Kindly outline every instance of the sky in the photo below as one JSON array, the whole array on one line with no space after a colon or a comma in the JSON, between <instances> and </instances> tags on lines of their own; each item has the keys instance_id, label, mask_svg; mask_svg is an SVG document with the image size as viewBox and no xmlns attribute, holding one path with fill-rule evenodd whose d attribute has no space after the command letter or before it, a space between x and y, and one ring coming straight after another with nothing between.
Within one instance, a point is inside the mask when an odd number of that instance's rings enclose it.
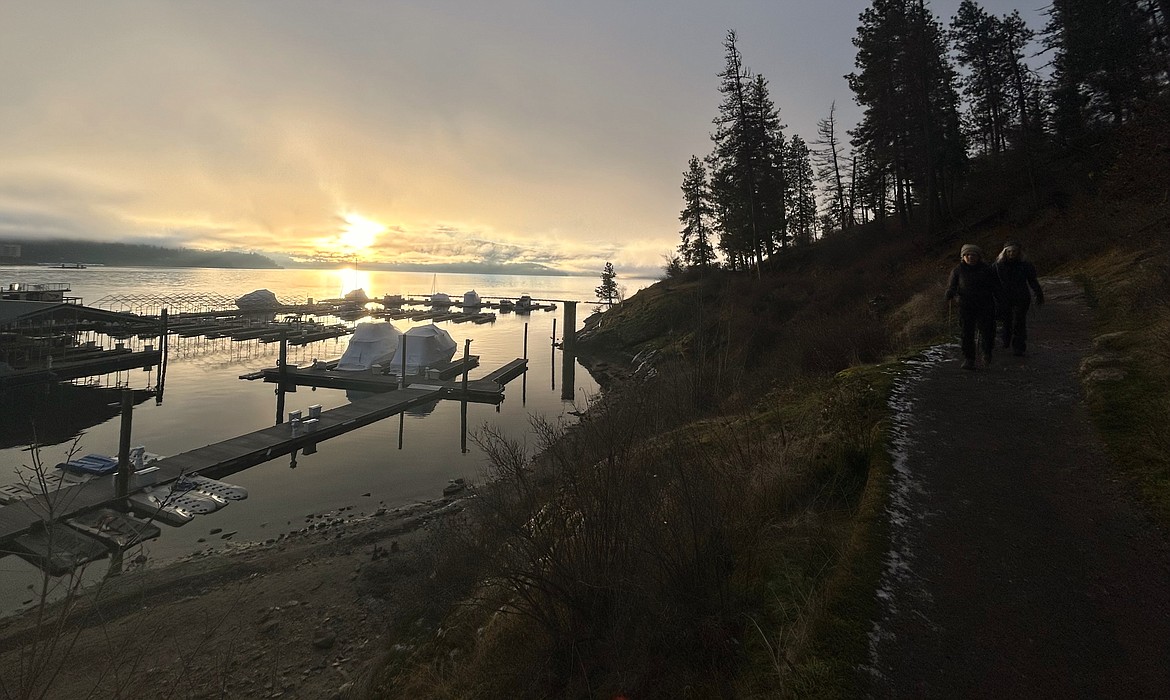
<instances>
[{"instance_id":1,"label":"sky","mask_svg":"<svg viewBox=\"0 0 1170 700\"><path fill-rule=\"evenodd\" d=\"M3 0L0 14L0 239L79 239L263 252L290 257L402 263L534 263L569 272L597 272L609 261L624 274L655 274L679 241L680 184L690 156L710 153L725 33L734 28L746 66L767 78L787 134L816 141L816 125L834 103L843 129L859 115L843 76L854 70L854 37L865 0L417 0ZM1043 28L1043 0L985 0L981 6L1000 16L1017 8L1035 31ZM931 1L935 14L948 23L960 0Z\"/></svg>"}]
</instances>

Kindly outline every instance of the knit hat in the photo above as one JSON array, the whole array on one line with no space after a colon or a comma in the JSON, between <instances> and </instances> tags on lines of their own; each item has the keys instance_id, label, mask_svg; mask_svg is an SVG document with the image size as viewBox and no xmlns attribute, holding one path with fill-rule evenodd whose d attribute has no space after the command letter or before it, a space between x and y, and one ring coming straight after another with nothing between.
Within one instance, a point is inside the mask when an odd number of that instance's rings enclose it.
<instances>
[{"instance_id":1,"label":"knit hat","mask_svg":"<svg viewBox=\"0 0 1170 700\"><path fill-rule=\"evenodd\" d=\"M982 257L983 255L982 251L978 245L972 244L964 244L961 249L961 257L969 253L973 253Z\"/></svg>"},{"instance_id":2,"label":"knit hat","mask_svg":"<svg viewBox=\"0 0 1170 700\"><path fill-rule=\"evenodd\" d=\"M1022 245L1017 241L1013 240L1009 240L1004 243L1003 249L1005 250L1009 248L1015 248L1022 251Z\"/></svg>"}]
</instances>

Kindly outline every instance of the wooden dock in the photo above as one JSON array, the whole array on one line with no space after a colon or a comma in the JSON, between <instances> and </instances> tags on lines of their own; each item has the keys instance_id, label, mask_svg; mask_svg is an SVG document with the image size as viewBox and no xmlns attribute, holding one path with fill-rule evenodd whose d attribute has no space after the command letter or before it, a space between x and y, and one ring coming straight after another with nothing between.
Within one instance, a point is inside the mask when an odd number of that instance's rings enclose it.
<instances>
[{"instance_id":1,"label":"wooden dock","mask_svg":"<svg viewBox=\"0 0 1170 700\"><path fill-rule=\"evenodd\" d=\"M373 395L321 413L310 430L304 422L294 435L292 423L279 424L159 460L151 465L157 468L130 477L129 494L172 482L182 475L196 473L213 478L222 478L251 467L307 448L423 404L442 399L457 399L480 403L499 403L503 398L503 386L527 370L527 359L515 359L483 378L464 382L460 380L416 377L419 383L402 388L394 377L369 373L337 373L323 368L299 370L292 376L310 386L328 386L326 377L338 375L343 385L334 387L370 391ZM0 556L14 553L36 557L55 571L68 566L69 557L76 555L78 563L82 561L82 549L99 551L88 545L74 554L54 555L53 562L48 562L39 545L29 545L30 539L38 541L46 523L60 523L100 508L117 508L120 500L115 493L115 477L111 475L0 506ZM462 373L465 360L461 358L446 368ZM469 356L465 361L478 363L478 356ZM281 381L278 371L273 367L274 381ZM268 378L268 370L263 370L256 378Z\"/></svg>"},{"instance_id":2,"label":"wooden dock","mask_svg":"<svg viewBox=\"0 0 1170 700\"><path fill-rule=\"evenodd\" d=\"M380 392L395 390L400 383L394 368L388 365L368 371L335 371L336 361L318 363L314 366L299 366L271 367L242 375L238 378L250 380L262 379L266 382L280 384L288 391L295 391L298 386ZM478 366L479 356L471 355L465 358L459 358L430 369L430 375L407 375L407 383L432 383L436 380L448 381ZM492 380L499 384L506 384L512 377L504 381Z\"/></svg>"},{"instance_id":3,"label":"wooden dock","mask_svg":"<svg viewBox=\"0 0 1170 700\"><path fill-rule=\"evenodd\" d=\"M134 493L148 487L170 483L184 474L197 473L213 478L221 478L335 437L442 397L447 389L433 386L403 388L365 398L321 413L314 431L293 435L291 424L286 423L266 428L159 460L153 464L159 469L131 477L130 492ZM116 506L115 478L103 477L81 484L64 487L47 495L39 495L0 507L0 554L13 553L9 542L49 520L59 521L96 508Z\"/></svg>"},{"instance_id":4,"label":"wooden dock","mask_svg":"<svg viewBox=\"0 0 1170 700\"><path fill-rule=\"evenodd\" d=\"M160 350L133 352L127 349L90 351L79 359L53 362L52 366L17 370L11 372L0 374L0 389L4 389L50 381L66 381L83 377L110 373L129 369L157 367L163 358Z\"/></svg>"}]
</instances>

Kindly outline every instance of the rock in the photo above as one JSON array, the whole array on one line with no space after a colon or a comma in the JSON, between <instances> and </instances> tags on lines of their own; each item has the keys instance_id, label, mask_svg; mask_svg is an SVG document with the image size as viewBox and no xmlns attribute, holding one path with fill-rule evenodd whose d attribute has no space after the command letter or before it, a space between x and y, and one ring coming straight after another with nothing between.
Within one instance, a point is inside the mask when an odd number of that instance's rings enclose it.
<instances>
[{"instance_id":1,"label":"rock","mask_svg":"<svg viewBox=\"0 0 1170 700\"><path fill-rule=\"evenodd\" d=\"M332 648L336 642L336 632L328 631L323 634L315 638L312 642L313 647L322 650Z\"/></svg>"},{"instance_id":2,"label":"rock","mask_svg":"<svg viewBox=\"0 0 1170 700\"><path fill-rule=\"evenodd\" d=\"M1122 331L1104 334L1096 337L1092 340L1093 351L1117 351L1122 349L1128 334Z\"/></svg>"},{"instance_id":3,"label":"rock","mask_svg":"<svg viewBox=\"0 0 1170 700\"><path fill-rule=\"evenodd\" d=\"M1111 351L1102 351L1084 358L1081 363L1079 368L1080 374L1088 374L1094 370L1109 367L1116 367L1126 362L1128 358L1120 353Z\"/></svg>"},{"instance_id":4,"label":"rock","mask_svg":"<svg viewBox=\"0 0 1170 700\"><path fill-rule=\"evenodd\" d=\"M279 620L272 619L261 625L259 629L260 633L265 634L270 634L276 631L279 626Z\"/></svg>"},{"instance_id":5,"label":"rock","mask_svg":"<svg viewBox=\"0 0 1170 700\"><path fill-rule=\"evenodd\" d=\"M213 535L221 533L223 531L222 528L214 528L209 531L209 535Z\"/></svg>"},{"instance_id":6,"label":"rock","mask_svg":"<svg viewBox=\"0 0 1170 700\"><path fill-rule=\"evenodd\" d=\"M1124 370L1114 367L1095 369L1091 371L1084 377L1084 381L1088 384L1096 384L1119 381L1125 378L1127 374Z\"/></svg>"}]
</instances>

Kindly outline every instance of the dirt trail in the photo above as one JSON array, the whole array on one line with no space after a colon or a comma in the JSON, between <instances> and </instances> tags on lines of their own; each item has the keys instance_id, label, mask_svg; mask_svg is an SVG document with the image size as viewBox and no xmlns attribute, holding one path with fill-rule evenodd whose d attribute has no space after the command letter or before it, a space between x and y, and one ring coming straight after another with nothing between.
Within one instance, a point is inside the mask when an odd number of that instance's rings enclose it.
<instances>
[{"instance_id":1,"label":"dirt trail","mask_svg":"<svg viewBox=\"0 0 1170 700\"><path fill-rule=\"evenodd\" d=\"M879 596L883 611L871 635L871 696L907 698L1170 698L1170 547L1165 536L1150 523L1116 474L1087 416L1077 375L1079 363L1091 344L1091 315L1069 280L1045 279L1048 303L1030 315L1029 357L1017 358L999 349L991 366L974 372L959 370L958 346L936 347L901 380L893 402L897 413L891 512L891 548Z\"/></svg>"}]
</instances>

